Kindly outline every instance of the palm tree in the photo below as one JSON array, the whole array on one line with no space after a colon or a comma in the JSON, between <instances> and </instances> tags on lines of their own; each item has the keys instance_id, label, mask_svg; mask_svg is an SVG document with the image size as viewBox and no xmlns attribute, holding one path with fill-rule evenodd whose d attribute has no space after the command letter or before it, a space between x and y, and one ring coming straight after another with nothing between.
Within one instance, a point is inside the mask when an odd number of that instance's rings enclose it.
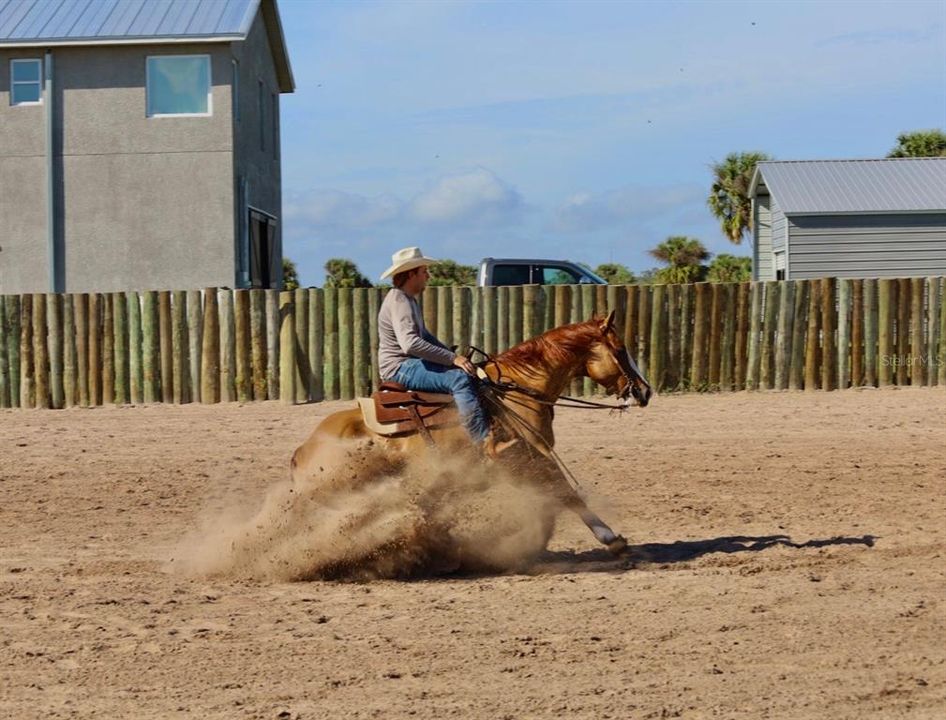
<instances>
[{"instance_id":1,"label":"palm tree","mask_svg":"<svg viewBox=\"0 0 946 720\"><path fill-rule=\"evenodd\" d=\"M745 153L731 153L722 161L711 166L714 176L714 180L708 202L713 214L720 222L723 233L733 244L740 244L744 235L752 230L751 204L748 194L749 187L757 162L772 159L763 152L747 152Z\"/></svg>"},{"instance_id":2,"label":"palm tree","mask_svg":"<svg viewBox=\"0 0 946 720\"><path fill-rule=\"evenodd\" d=\"M671 284L695 282L701 280L705 274L706 268L702 263L712 255L698 239L684 236L671 236L654 248L648 251L654 258L668 265L657 272L656 278L658 282Z\"/></svg>"},{"instance_id":3,"label":"palm tree","mask_svg":"<svg viewBox=\"0 0 946 720\"><path fill-rule=\"evenodd\" d=\"M938 129L930 129L901 133L897 138L898 145L886 156L889 158L922 157L941 157L946 156L946 133Z\"/></svg>"},{"instance_id":4,"label":"palm tree","mask_svg":"<svg viewBox=\"0 0 946 720\"><path fill-rule=\"evenodd\" d=\"M711 282L718 282L722 283L747 281L751 279L752 258L748 257L735 256L721 252L709 265L707 279Z\"/></svg>"}]
</instances>

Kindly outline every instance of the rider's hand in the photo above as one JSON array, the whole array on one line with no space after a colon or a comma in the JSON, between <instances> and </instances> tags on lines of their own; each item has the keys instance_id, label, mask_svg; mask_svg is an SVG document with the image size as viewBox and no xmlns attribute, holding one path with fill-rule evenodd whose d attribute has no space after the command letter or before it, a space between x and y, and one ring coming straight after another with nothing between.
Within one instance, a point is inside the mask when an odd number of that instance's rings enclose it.
<instances>
[{"instance_id":1,"label":"rider's hand","mask_svg":"<svg viewBox=\"0 0 946 720\"><path fill-rule=\"evenodd\" d=\"M470 359L462 355L456 355L453 361L453 365L460 368L470 375L475 376L476 372L475 367L470 360Z\"/></svg>"}]
</instances>

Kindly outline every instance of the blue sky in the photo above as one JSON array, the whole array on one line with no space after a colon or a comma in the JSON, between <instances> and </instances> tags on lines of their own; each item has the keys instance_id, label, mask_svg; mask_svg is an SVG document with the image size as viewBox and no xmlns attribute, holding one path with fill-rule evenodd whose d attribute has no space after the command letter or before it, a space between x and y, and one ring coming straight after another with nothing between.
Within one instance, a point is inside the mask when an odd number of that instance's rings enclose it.
<instances>
[{"instance_id":1,"label":"blue sky","mask_svg":"<svg viewBox=\"0 0 946 720\"><path fill-rule=\"evenodd\" d=\"M884 157L901 131L946 126L946 0L915 2L591 2L339 2L279 0L297 90L282 97L284 252L297 263L304 285L322 285L326 259L347 256L373 280L390 264L390 255L401 246L418 245L430 256L474 264L487 255L565 258L596 265L613 260L639 271L655 265L646 252L671 234L697 236L712 252L750 253L727 242L706 207L711 163L732 151L761 150L779 159Z\"/></svg>"}]
</instances>

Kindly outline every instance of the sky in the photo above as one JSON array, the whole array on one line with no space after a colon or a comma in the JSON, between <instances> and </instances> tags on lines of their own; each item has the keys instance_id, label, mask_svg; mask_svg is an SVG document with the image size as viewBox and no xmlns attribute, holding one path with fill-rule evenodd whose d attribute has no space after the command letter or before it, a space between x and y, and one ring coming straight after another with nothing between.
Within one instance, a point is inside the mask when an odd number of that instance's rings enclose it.
<instances>
[{"instance_id":1,"label":"sky","mask_svg":"<svg viewBox=\"0 0 946 720\"><path fill-rule=\"evenodd\" d=\"M278 0L297 90L281 97L284 254L296 263L303 285L322 285L326 259L351 258L368 278L376 281L398 248L419 245L427 256L474 265L488 256L570 259L593 266L612 261L640 271L657 265L647 251L673 234L699 238L712 253L752 254L748 243L731 245L706 207L714 163L733 151L761 151L781 160L885 157L902 131L946 127L946 0L743 2L593 2L467 2Z\"/></svg>"}]
</instances>

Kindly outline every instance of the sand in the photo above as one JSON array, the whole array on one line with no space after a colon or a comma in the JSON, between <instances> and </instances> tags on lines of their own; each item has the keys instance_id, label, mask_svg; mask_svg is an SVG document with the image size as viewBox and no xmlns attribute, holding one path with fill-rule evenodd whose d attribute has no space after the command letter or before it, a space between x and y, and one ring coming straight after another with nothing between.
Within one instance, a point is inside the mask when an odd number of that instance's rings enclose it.
<instances>
[{"instance_id":1,"label":"sand","mask_svg":"<svg viewBox=\"0 0 946 720\"><path fill-rule=\"evenodd\" d=\"M946 718L946 393L935 388L798 394L665 395L623 417L565 409L556 416L557 446L593 498L593 507L632 543L633 555L614 559L601 549L576 517L561 514L547 551L512 572L396 580L294 581L250 569L193 575L193 559L227 554L210 528L238 527L286 488L289 456L321 416L349 404L143 407L0 412L0 717L200 718L443 717L482 718ZM300 553L318 533L295 545Z\"/></svg>"}]
</instances>

